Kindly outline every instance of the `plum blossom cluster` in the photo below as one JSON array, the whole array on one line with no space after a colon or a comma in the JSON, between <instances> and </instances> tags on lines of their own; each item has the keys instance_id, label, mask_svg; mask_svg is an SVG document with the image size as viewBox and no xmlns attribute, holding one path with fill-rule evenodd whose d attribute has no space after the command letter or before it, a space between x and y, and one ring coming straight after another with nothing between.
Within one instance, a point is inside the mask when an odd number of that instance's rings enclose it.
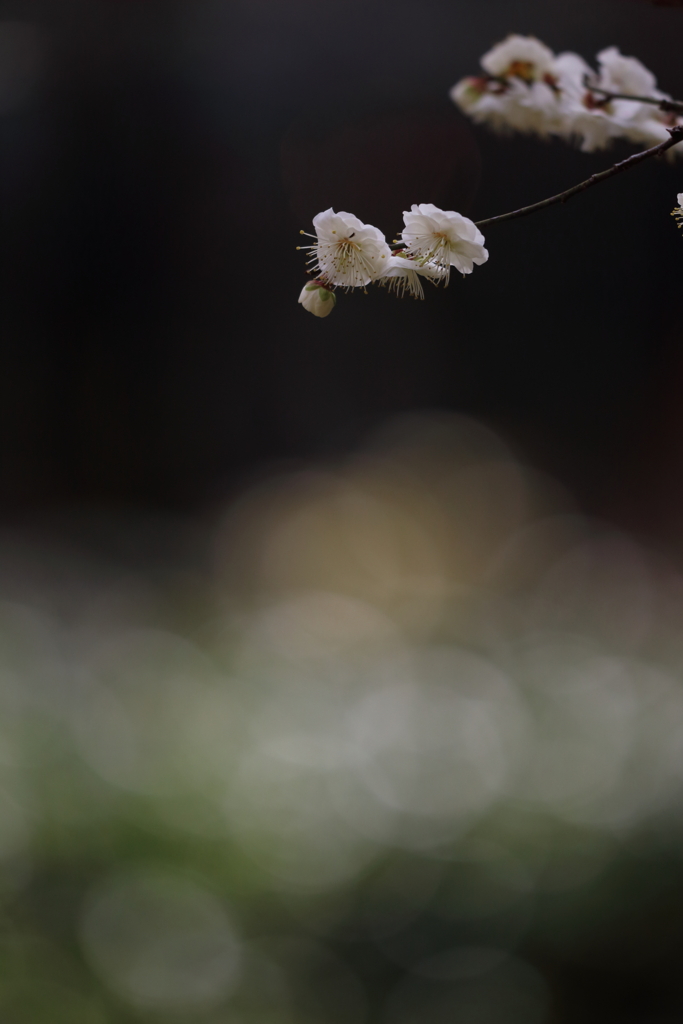
<instances>
[{"instance_id":1,"label":"plum blossom cluster","mask_svg":"<svg viewBox=\"0 0 683 1024\"><path fill-rule=\"evenodd\" d=\"M331 208L313 218L313 244L298 247L308 251L311 271L316 277L302 288L299 301L308 311L319 317L326 317L336 304L335 289L365 289L374 282L401 296L407 293L415 298L424 298L423 280L447 286L452 266L463 275L471 274L474 265L484 264L488 258L482 233L472 221L455 211L444 211L431 204L420 204L404 212L404 227L399 238L390 246L382 232L373 225L365 224L349 212L336 212Z\"/></svg>"},{"instance_id":2,"label":"plum blossom cluster","mask_svg":"<svg viewBox=\"0 0 683 1024\"><path fill-rule=\"evenodd\" d=\"M683 123L683 107L657 88L656 77L637 58L622 55L617 47L611 46L597 54L597 72L577 53L565 52L558 55L534 37L511 35L481 57L482 74L461 79L450 91L451 98L459 108L474 120L502 131L512 130L546 136L554 135L579 144L583 151L603 149L618 137L649 148L669 138L668 129ZM675 149L680 153L683 147L680 143Z\"/></svg>"},{"instance_id":3,"label":"plum blossom cluster","mask_svg":"<svg viewBox=\"0 0 683 1024\"><path fill-rule=\"evenodd\" d=\"M679 193L677 196L678 205L672 212L672 216L676 219L678 228L683 227L683 193Z\"/></svg>"}]
</instances>

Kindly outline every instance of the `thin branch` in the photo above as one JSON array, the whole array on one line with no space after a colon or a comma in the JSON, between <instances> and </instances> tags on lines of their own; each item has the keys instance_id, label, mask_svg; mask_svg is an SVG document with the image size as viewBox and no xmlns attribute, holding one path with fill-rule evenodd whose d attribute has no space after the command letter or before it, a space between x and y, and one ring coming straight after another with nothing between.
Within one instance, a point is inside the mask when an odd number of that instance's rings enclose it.
<instances>
[{"instance_id":1,"label":"thin branch","mask_svg":"<svg viewBox=\"0 0 683 1024\"><path fill-rule=\"evenodd\" d=\"M654 105L664 112L668 112L683 113L683 101L667 99L661 99L654 97L612 92L590 84L586 79L585 84L590 92L597 93L603 96L606 102L615 99L631 100Z\"/></svg>"},{"instance_id":2,"label":"thin branch","mask_svg":"<svg viewBox=\"0 0 683 1024\"><path fill-rule=\"evenodd\" d=\"M583 191L633 167L647 159L660 156L673 146L683 140L683 125L667 129L670 135L669 139L651 148L635 154L615 164L606 170L592 175L582 182L558 194L536 203L504 214L492 217L476 222L477 227L483 227L494 223L526 216L546 207L565 202Z\"/></svg>"}]
</instances>

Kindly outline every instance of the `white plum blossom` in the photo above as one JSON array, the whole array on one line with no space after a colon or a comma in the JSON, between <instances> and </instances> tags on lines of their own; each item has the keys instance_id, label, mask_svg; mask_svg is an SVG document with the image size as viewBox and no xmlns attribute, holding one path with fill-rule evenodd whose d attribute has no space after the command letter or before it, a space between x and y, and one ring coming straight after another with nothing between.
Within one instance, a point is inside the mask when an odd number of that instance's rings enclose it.
<instances>
[{"instance_id":1,"label":"white plum blossom","mask_svg":"<svg viewBox=\"0 0 683 1024\"><path fill-rule=\"evenodd\" d=\"M495 92L491 87L492 83L488 76L468 76L458 81L449 91L450 98L463 112L473 117L474 121L482 121L487 119L481 115L481 105L489 96L496 100L504 93L504 86L496 82L497 89Z\"/></svg>"},{"instance_id":2,"label":"white plum blossom","mask_svg":"<svg viewBox=\"0 0 683 1024\"><path fill-rule=\"evenodd\" d=\"M401 234L408 256L433 263L444 272L444 283L447 284L451 265L464 275L472 272L474 264L481 265L487 261L488 253L484 246L484 236L472 221L457 212L442 210L432 204L412 205L411 211L404 211L405 228Z\"/></svg>"},{"instance_id":3,"label":"white plum blossom","mask_svg":"<svg viewBox=\"0 0 683 1024\"><path fill-rule=\"evenodd\" d=\"M486 77L465 77L453 86L449 94L454 103L477 123L485 123L495 130L508 133L512 128L512 122L520 99L509 87Z\"/></svg>"},{"instance_id":4,"label":"white plum blossom","mask_svg":"<svg viewBox=\"0 0 683 1024\"><path fill-rule=\"evenodd\" d=\"M682 116L673 112L662 110L652 105L640 104L640 111L627 126L625 134L631 141L650 147L666 141L670 138L669 128L683 124ZM666 154L667 159L673 159L683 153L683 143L679 143L668 150ZM658 99L671 99L667 94L658 93Z\"/></svg>"},{"instance_id":5,"label":"white plum blossom","mask_svg":"<svg viewBox=\"0 0 683 1024\"><path fill-rule=\"evenodd\" d=\"M610 101L592 92L587 85L587 80L595 80L595 75L591 68L578 54L568 52L557 55L552 68L560 91L561 120L555 133L567 139L578 141L582 150L588 152L606 147L614 137L622 135L625 125L633 111L628 101Z\"/></svg>"},{"instance_id":6,"label":"white plum blossom","mask_svg":"<svg viewBox=\"0 0 683 1024\"><path fill-rule=\"evenodd\" d=\"M641 96L645 95L649 96L654 94L656 90L656 77L637 58L624 56L617 47L613 46L603 50L596 55L599 69L599 79L597 84L603 89L610 92Z\"/></svg>"},{"instance_id":7,"label":"white plum blossom","mask_svg":"<svg viewBox=\"0 0 683 1024\"><path fill-rule=\"evenodd\" d=\"M679 193L677 196L678 206L674 208L672 212L672 216L676 219L678 228L683 228L683 193Z\"/></svg>"},{"instance_id":8,"label":"white plum blossom","mask_svg":"<svg viewBox=\"0 0 683 1024\"><path fill-rule=\"evenodd\" d=\"M311 251L310 263L325 284L348 289L365 286L382 275L391 251L382 232L374 226L365 224L352 214L345 212L336 212L330 208L314 217L313 223L315 230L315 244L305 247Z\"/></svg>"},{"instance_id":9,"label":"white plum blossom","mask_svg":"<svg viewBox=\"0 0 683 1024\"><path fill-rule=\"evenodd\" d=\"M516 77L528 82L538 81L551 71L554 54L550 49L534 37L528 37L512 34L488 51L481 59L480 64L488 74L495 77L510 78Z\"/></svg>"},{"instance_id":10,"label":"white plum blossom","mask_svg":"<svg viewBox=\"0 0 683 1024\"><path fill-rule=\"evenodd\" d=\"M317 317L326 317L331 313L336 303L336 297L331 290L322 285L320 281L314 281L306 284L301 291L298 301L307 310Z\"/></svg>"},{"instance_id":11,"label":"white plum blossom","mask_svg":"<svg viewBox=\"0 0 683 1024\"><path fill-rule=\"evenodd\" d=\"M637 58L624 56L617 47L612 46L602 51L597 55L599 74L594 84L606 92L650 97L661 101L671 99L670 95L658 89L655 76ZM620 99L612 101L612 105L620 116L621 131L616 133L632 141L649 147L669 139L668 129L679 121L672 113L659 110L656 105Z\"/></svg>"},{"instance_id":12,"label":"white plum blossom","mask_svg":"<svg viewBox=\"0 0 683 1024\"><path fill-rule=\"evenodd\" d=\"M451 266L456 267L463 275L471 273L474 264L483 264L488 258L483 236L471 220L454 211L444 211L431 204L424 204L404 213L405 227L393 253L381 232L371 225L365 225L351 214L330 209L316 216L313 222L316 229L315 244L303 247L313 253L310 263L314 261L319 275L303 287L297 301L317 317L327 317L336 304L335 288L341 286L348 290L374 282L402 297L407 293L415 298L424 298L423 279L435 285L448 284Z\"/></svg>"},{"instance_id":13,"label":"white plum blossom","mask_svg":"<svg viewBox=\"0 0 683 1024\"><path fill-rule=\"evenodd\" d=\"M665 141L670 137L668 129L678 123L678 119L653 107L647 108L643 103L641 112L624 126L623 135L631 141L649 147ZM675 155L675 151L680 149L680 144L667 152L667 156Z\"/></svg>"},{"instance_id":14,"label":"white plum blossom","mask_svg":"<svg viewBox=\"0 0 683 1024\"><path fill-rule=\"evenodd\" d=\"M477 122L487 123L496 130L511 130L548 134L559 117L559 99L552 71L554 56L551 50L535 38L512 35L489 51L480 61L487 75L466 78L457 83L450 91L450 97L460 108Z\"/></svg>"},{"instance_id":15,"label":"white plum blossom","mask_svg":"<svg viewBox=\"0 0 683 1024\"><path fill-rule=\"evenodd\" d=\"M569 96L575 99L580 99L584 97L587 90L586 80L595 78L595 74L592 68L580 55L573 52L567 51L556 56L553 61L551 73L555 80L558 88L564 97Z\"/></svg>"},{"instance_id":16,"label":"white plum blossom","mask_svg":"<svg viewBox=\"0 0 683 1024\"><path fill-rule=\"evenodd\" d=\"M595 78L595 73L588 63L578 54L571 52L565 52L558 55L553 62L553 72L560 95L561 119L556 133L566 138L582 139L582 134L576 122L577 116L579 120L585 112L596 118L601 127L593 129L605 145L610 136L610 124L611 114L606 103L599 100L587 87L586 80ZM598 140L591 148L599 148Z\"/></svg>"},{"instance_id":17,"label":"white plum blossom","mask_svg":"<svg viewBox=\"0 0 683 1024\"><path fill-rule=\"evenodd\" d=\"M683 151L683 124L682 105L657 88L656 78L637 58L624 56L616 46L606 47L597 56L597 72L579 54L567 52L557 55L536 38L512 34L481 57L482 74L461 79L449 92L454 103L475 121L500 129L557 136L579 143L583 151L599 150L618 137L649 147L648 156ZM382 231L347 212L329 208L313 217L314 243L299 247L307 250L315 279L303 287L298 302L320 319L329 315L336 303L335 289L364 288L373 281L401 296L424 298L423 279L447 286L452 266L464 276L489 259L484 237L474 222L456 211L445 211L428 202L404 211L404 228L391 249ZM485 224L525 214L560 201L624 168L620 164L566 192L526 208L481 222ZM683 192L678 194L678 205L671 213L683 228Z\"/></svg>"},{"instance_id":18,"label":"white plum blossom","mask_svg":"<svg viewBox=\"0 0 683 1024\"><path fill-rule=\"evenodd\" d=\"M634 58L624 58L614 46L598 55L601 71L597 76L579 54L562 53L555 59L554 72L562 97L561 104L564 116L564 129L556 133L579 141L584 152L606 147L614 138L624 138L636 143L652 146L669 138L667 130L675 121L654 106L635 100L605 96L604 93L635 94L635 88L642 94L647 93L658 99L666 99L666 95L654 89L655 77Z\"/></svg>"},{"instance_id":19,"label":"white plum blossom","mask_svg":"<svg viewBox=\"0 0 683 1024\"><path fill-rule=\"evenodd\" d=\"M487 124L497 131L533 132L541 136L556 135L578 143L584 151L600 150L619 137L649 147L668 140L670 128L683 122L680 116L641 99L645 97L659 102L672 99L669 95L657 89L655 76L637 58L624 56L616 46L606 47L597 55L598 71L594 71L577 53L565 53L555 56L550 49L533 37L512 35L489 51L481 60L486 74L463 79L450 89L450 98L474 121ZM682 143L668 151L669 157L683 150Z\"/></svg>"},{"instance_id":20,"label":"white plum blossom","mask_svg":"<svg viewBox=\"0 0 683 1024\"><path fill-rule=\"evenodd\" d=\"M450 98L477 123L486 123L495 130L503 132L514 130L522 132L535 132L542 135L550 133L561 115L558 96L553 86L541 81L527 83L517 78L510 79L505 85L496 80L481 78L466 78L457 83L450 91Z\"/></svg>"},{"instance_id":21,"label":"white plum blossom","mask_svg":"<svg viewBox=\"0 0 683 1024\"><path fill-rule=\"evenodd\" d=\"M567 138L578 141L582 152L591 152L606 148L616 136L621 134L616 125L612 111L602 106L587 106L583 103L573 104L570 100L566 105L567 117L562 134Z\"/></svg>"},{"instance_id":22,"label":"white plum blossom","mask_svg":"<svg viewBox=\"0 0 683 1024\"><path fill-rule=\"evenodd\" d=\"M509 92L512 105L509 122L513 129L522 132L533 132L541 136L546 136L561 130L564 123L564 113L561 106L560 95L554 82L544 81L535 81L526 85L520 81L512 80Z\"/></svg>"},{"instance_id":23,"label":"white plum blossom","mask_svg":"<svg viewBox=\"0 0 683 1024\"><path fill-rule=\"evenodd\" d=\"M424 277L437 285L447 278L447 271L442 267L428 260L418 260L404 256L405 250L401 250L390 257L385 273L378 279L377 283L386 287L401 297L407 292L414 298L424 299L424 292L420 278Z\"/></svg>"}]
</instances>

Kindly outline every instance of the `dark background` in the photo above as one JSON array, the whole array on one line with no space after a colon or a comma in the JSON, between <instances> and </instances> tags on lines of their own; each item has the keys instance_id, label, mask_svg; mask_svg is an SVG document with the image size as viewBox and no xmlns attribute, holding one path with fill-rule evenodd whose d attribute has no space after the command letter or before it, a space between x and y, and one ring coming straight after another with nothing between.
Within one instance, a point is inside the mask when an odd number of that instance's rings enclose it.
<instances>
[{"instance_id":1,"label":"dark background","mask_svg":"<svg viewBox=\"0 0 683 1024\"><path fill-rule=\"evenodd\" d=\"M35 24L39 51L34 85L2 118L7 251L0 375L0 497L5 514L63 503L103 502L191 509L228 495L264 461L325 458L352 447L381 419L404 409L447 408L474 414L503 431L523 456L567 482L585 508L649 530L667 530L678 500L683 425L680 414L680 288L683 248L669 213L683 184L681 166L650 163L560 207L488 230L489 263L443 291L429 290L426 302L399 301L381 290L341 297L333 316L321 322L305 313L296 301L305 277L298 232L320 208L349 209L394 237L407 203L433 201L478 219L557 192L631 152L626 143L607 153L583 154L559 142L496 135L467 123L446 97L452 83L477 69L480 54L511 31L536 35L557 51L574 49L590 60L607 44L639 57L673 95L683 95L682 12L627 0L422 0L319 0L231 0L1 3L0 17Z\"/></svg>"}]
</instances>

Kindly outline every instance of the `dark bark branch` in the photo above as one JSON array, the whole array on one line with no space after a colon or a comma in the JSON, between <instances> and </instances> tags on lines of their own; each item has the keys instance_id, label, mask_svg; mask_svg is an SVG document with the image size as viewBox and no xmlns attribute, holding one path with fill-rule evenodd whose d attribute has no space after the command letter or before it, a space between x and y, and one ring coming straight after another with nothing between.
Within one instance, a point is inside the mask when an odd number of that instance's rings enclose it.
<instances>
[{"instance_id":1,"label":"dark bark branch","mask_svg":"<svg viewBox=\"0 0 683 1024\"><path fill-rule=\"evenodd\" d=\"M642 96L623 93L611 92L586 82L586 87L590 92L597 93L603 96L606 103L613 99L621 99L641 102L654 105L664 112L668 112L683 113L683 102L681 101L666 99L661 99L649 96Z\"/></svg>"},{"instance_id":2,"label":"dark bark branch","mask_svg":"<svg viewBox=\"0 0 683 1024\"><path fill-rule=\"evenodd\" d=\"M660 156L670 148L683 140L683 125L668 129L671 138L651 148L635 154L615 164L606 170L592 175L582 182L558 194L536 203L510 212L492 217L476 222L476 226L480 228L499 222L523 217L550 206L566 202L574 196L585 190L633 167L647 159Z\"/></svg>"}]
</instances>

